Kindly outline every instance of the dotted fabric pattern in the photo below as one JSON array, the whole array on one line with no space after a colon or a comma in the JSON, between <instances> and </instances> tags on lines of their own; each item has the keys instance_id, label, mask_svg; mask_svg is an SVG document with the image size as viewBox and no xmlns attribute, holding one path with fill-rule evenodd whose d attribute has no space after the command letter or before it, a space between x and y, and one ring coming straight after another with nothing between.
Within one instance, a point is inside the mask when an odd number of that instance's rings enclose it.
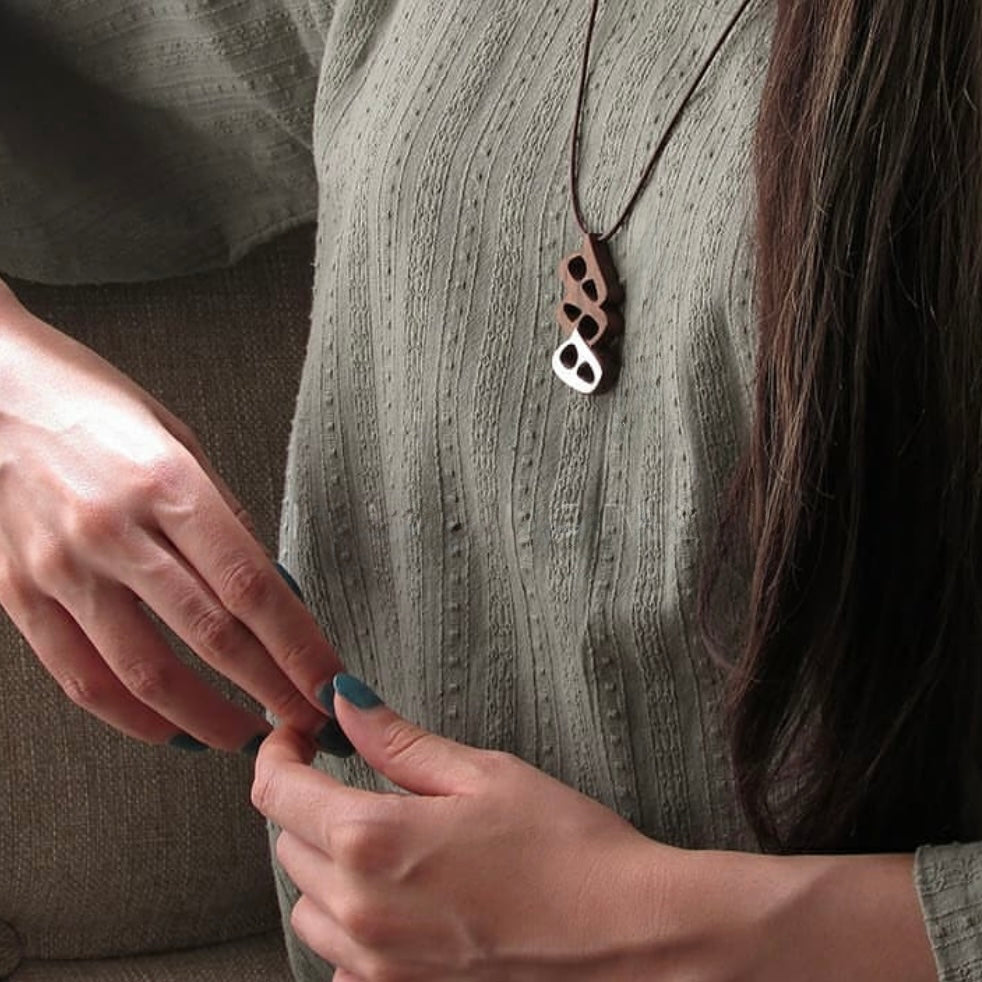
<instances>
[{"instance_id":1,"label":"dotted fabric pattern","mask_svg":"<svg viewBox=\"0 0 982 982\"><path fill-rule=\"evenodd\" d=\"M652 837L676 845L755 848L736 803L719 709L723 677L699 642L695 611L699 565L745 431L752 361L750 145L769 52L770 8L764 1L749 8L702 82L628 224L609 244L625 288L623 370L614 391L595 400L572 393L554 378L549 362L560 337L553 310L561 295L558 261L580 244L567 189L568 144L587 2L416 0L391 4L338 3L327 39L314 120L313 144L320 194L312 331L292 437L280 550L349 666L406 716L457 741L511 751L614 809ZM581 199L590 226L605 229L618 213L686 88L738 5L734 0L630 0L601 6L583 127ZM285 921L294 971L302 982L325 980L331 970L294 939ZM320 765L357 784L383 786L357 762L337 765L323 759ZM297 898L288 878L277 877L285 913Z\"/></svg>"},{"instance_id":2,"label":"dotted fabric pattern","mask_svg":"<svg viewBox=\"0 0 982 982\"><path fill-rule=\"evenodd\" d=\"M982 978L982 849L978 843L956 844L940 846L924 846L917 851L915 859L915 878L939 972L939 982L979 982Z\"/></svg>"},{"instance_id":3,"label":"dotted fabric pattern","mask_svg":"<svg viewBox=\"0 0 982 982\"><path fill-rule=\"evenodd\" d=\"M0 242L0 269L9 275L50 283L133 281L171 276L229 263L271 236L313 218L317 191L310 155L310 120L322 45L317 12L303 0L99 0L8 0L0 9L0 206L4 226Z\"/></svg>"},{"instance_id":4,"label":"dotted fabric pattern","mask_svg":"<svg viewBox=\"0 0 982 982\"><path fill-rule=\"evenodd\" d=\"M693 602L700 548L741 443L753 355L750 332L749 145L767 56L767 5L749 11L698 91L635 214L610 245L626 290L622 377L611 394L592 400L567 391L551 374L560 257L579 245L566 189L567 144L586 3L499 2L487 5L422 0L388 6L369 31L364 4L338 5L329 36L315 117L314 148L321 189L312 331L291 445L281 547L347 661L404 712L455 739L511 750L603 801L655 836L681 844L750 844L733 804L716 708L721 677L695 638ZM616 213L677 101L736 4L638 0L602 9L584 125L582 193L587 218L600 227Z\"/></svg>"},{"instance_id":5,"label":"dotted fabric pattern","mask_svg":"<svg viewBox=\"0 0 982 982\"><path fill-rule=\"evenodd\" d=\"M349 667L413 720L457 740L512 751L616 810L653 838L685 847L756 848L736 801L719 714L722 678L698 639L695 592L719 503L746 435L753 370L751 145L772 27L772 0L751 5L694 95L643 197L610 248L625 287L622 374L613 393L591 400L566 391L552 376L559 259L579 245L566 185L568 146L587 0L284 0L112 2L11 0L0 14L0 39L20 35L35 45L31 59L0 58L13 85L39 64L77 80L104 138L127 126L131 168L83 132L93 117L19 97L0 110L0 205L11 218L0 240L0 268L57 281L147 278L218 263L317 211L312 328L291 437L280 551ZM583 125L581 198L589 225L605 229L617 214L685 89L739 0L607 0L601 8ZM919 865L918 883L944 979L980 980L980 935L966 928L955 945L937 926L955 922L968 893L938 887L977 846ZM300 982L320 982L332 973L288 931L295 890L278 869L277 884L293 969ZM318 764L366 788L381 786L357 761L339 764ZM17 140L39 113L65 129ZM103 19L105 11L134 19L125 32Z\"/></svg>"}]
</instances>

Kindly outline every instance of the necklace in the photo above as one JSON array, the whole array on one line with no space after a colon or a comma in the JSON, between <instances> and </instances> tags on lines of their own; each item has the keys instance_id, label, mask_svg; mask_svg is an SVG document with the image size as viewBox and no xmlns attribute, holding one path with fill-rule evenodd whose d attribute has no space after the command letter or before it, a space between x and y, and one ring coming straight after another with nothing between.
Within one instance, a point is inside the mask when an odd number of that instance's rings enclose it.
<instances>
[{"instance_id":1,"label":"necklace","mask_svg":"<svg viewBox=\"0 0 982 982\"><path fill-rule=\"evenodd\" d=\"M590 15L582 53L576 105L570 142L569 188L574 217L582 235L581 249L564 257L559 267L559 275L563 285L563 296L556 310L556 317L564 338L551 359L554 373L574 390L586 394L594 394L610 388L616 380L619 368L619 339L623 329L623 319L619 308L625 294L606 244L624 225L644 190L684 111L715 58L752 0L743 0L706 56L657 143L621 213L609 230L602 234L590 233L584 219L578 193L579 146L590 54L600 0L590 0Z\"/></svg>"}]
</instances>

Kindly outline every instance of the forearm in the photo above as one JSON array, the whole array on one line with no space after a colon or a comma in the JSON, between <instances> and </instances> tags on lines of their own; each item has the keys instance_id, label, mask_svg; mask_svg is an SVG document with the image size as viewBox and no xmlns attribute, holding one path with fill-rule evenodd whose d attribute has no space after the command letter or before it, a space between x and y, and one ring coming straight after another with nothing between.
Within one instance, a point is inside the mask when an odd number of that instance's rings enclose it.
<instances>
[{"instance_id":1,"label":"forearm","mask_svg":"<svg viewBox=\"0 0 982 982\"><path fill-rule=\"evenodd\" d=\"M708 851L678 853L676 871L651 868L650 887L644 888L654 909L661 912L658 930L646 929L659 937L649 947L648 975L642 970L635 977L690 978L708 982L834 982L849 979L865 982L937 982L938 976L913 878L913 855L809 857L783 857ZM643 933L644 912L635 904L629 914Z\"/></svg>"}]
</instances>

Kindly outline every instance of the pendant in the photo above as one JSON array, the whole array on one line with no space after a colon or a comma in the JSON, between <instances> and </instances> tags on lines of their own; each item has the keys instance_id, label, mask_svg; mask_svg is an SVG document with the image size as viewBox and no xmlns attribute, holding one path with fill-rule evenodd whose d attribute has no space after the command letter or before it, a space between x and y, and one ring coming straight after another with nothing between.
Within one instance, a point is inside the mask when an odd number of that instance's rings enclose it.
<instances>
[{"instance_id":1,"label":"pendant","mask_svg":"<svg viewBox=\"0 0 982 982\"><path fill-rule=\"evenodd\" d=\"M617 344L624 322L618 306L624 297L615 267L605 243L595 236L586 233L580 250L565 257L558 268L565 292L556 310L556 317L564 338L552 357L553 370L560 379L576 391L587 395L605 391L615 383L619 368Z\"/></svg>"}]
</instances>

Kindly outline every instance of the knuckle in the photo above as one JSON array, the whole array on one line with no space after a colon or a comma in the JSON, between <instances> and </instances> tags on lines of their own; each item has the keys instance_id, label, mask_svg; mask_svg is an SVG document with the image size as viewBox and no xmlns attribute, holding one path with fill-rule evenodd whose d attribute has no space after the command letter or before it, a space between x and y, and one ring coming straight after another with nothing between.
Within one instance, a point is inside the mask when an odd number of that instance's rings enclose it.
<instances>
[{"instance_id":1,"label":"knuckle","mask_svg":"<svg viewBox=\"0 0 982 982\"><path fill-rule=\"evenodd\" d=\"M340 908L338 919L347 934L356 942L366 948L373 949L385 948L392 944L397 934L397 925L393 918L386 915L377 904L372 904L360 898L349 898Z\"/></svg>"},{"instance_id":2,"label":"knuckle","mask_svg":"<svg viewBox=\"0 0 982 982\"><path fill-rule=\"evenodd\" d=\"M141 702L152 705L161 704L174 689L172 671L166 666L157 662L139 661L125 668L120 675L124 684Z\"/></svg>"},{"instance_id":3,"label":"knuckle","mask_svg":"<svg viewBox=\"0 0 982 982\"><path fill-rule=\"evenodd\" d=\"M57 679L59 685L70 701L81 708L90 711L94 709L103 707L106 703L107 689L91 678L73 675L67 675Z\"/></svg>"},{"instance_id":4,"label":"knuckle","mask_svg":"<svg viewBox=\"0 0 982 982\"><path fill-rule=\"evenodd\" d=\"M230 611L246 613L261 605L269 595L271 583L271 575L250 560L241 560L228 568L224 575L221 587L221 596Z\"/></svg>"},{"instance_id":5,"label":"knuckle","mask_svg":"<svg viewBox=\"0 0 982 982\"><path fill-rule=\"evenodd\" d=\"M94 498L80 504L74 513L70 525L70 535L82 548L89 549L104 547L107 542L122 536L126 522L124 503L102 498Z\"/></svg>"},{"instance_id":6,"label":"knuckle","mask_svg":"<svg viewBox=\"0 0 982 982\"><path fill-rule=\"evenodd\" d=\"M367 875L379 873L392 868L395 856L396 846L392 837L380 825L361 822L352 822L332 828L324 828L321 836L331 843L330 849L337 861L352 871Z\"/></svg>"},{"instance_id":7,"label":"knuckle","mask_svg":"<svg viewBox=\"0 0 982 982\"><path fill-rule=\"evenodd\" d=\"M323 663L323 654L316 649L313 644L302 641L293 641L275 653L279 666L286 675L293 678L301 677L312 665L319 665Z\"/></svg>"},{"instance_id":8,"label":"knuckle","mask_svg":"<svg viewBox=\"0 0 982 982\"><path fill-rule=\"evenodd\" d=\"M428 734L401 718L396 718L386 725L383 735L383 748L386 755L395 760L404 758L417 752Z\"/></svg>"},{"instance_id":9,"label":"knuckle","mask_svg":"<svg viewBox=\"0 0 982 982\"><path fill-rule=\"evenodd\" d=\"M300 691L291 686L272 694L264 700L264 704L269 711L279 719L283 721L294 722L306 721L313 717L323 720Z\"/></svg>"},{"instance_id":10,"label":"knuckle","mask_svg":"<svg viewBox=\"0 0 982 982\"><path fill-rule=\"evenodd\" d=\"M296 861L298 854L297 848L298 842L286 829L280 829L276 837L274 848L275 857L282 867L286 870L295 868L292 864ZM269 795L268 783L266 789L255 791L259 795ZM268 805L270 800L267 796L260 799Z\"/></svg>"},{"instance_id":11,"label":"knuckle","mask_svg":"<svg viewBox=\"0 0 982 982\"><path fill-rule=\"evenodd\" d=\"M196 648L201 651L221 654L230 652L238 637L238 624L234 617L222 608L209 605L196 616L190 627L191 640Z\"/></svg>"},{"instance_id":12,"label":"knuckle","mask_svg":"<svg viewBox=\"0 0 982 982\"><path fill-rule=\"evenodd\" d=\"M313 912L311 902L302 894L293 905L289 917L290 924L296 936L310 948L329 961L333 961L329 944L325 944L325 938L316 936L314 932L314 926L311 922Z\"/></svg>"},{"instance_id":13,"label":"knuckle","mask_svg":"<svg viewBox=\"0 0 982 982\"><path fill-rule=\"evenodd\" d=\"M253 807L263 815L269 815L275 806L278 792L275 770L260 760L256 766L255 774L250 793L250 799ZM279 854L281 835L277 840L277 853Z\"/></svg>"},{"instance_id":14,"label":"knuckle","mask_svg":"<svg viewBox=\"0 0 982 982\"><path fill-rule=\"evenodd\" d=\"M305 922L302 908L299 902L292 907L289 917L291 927L296 935L306 942L305 931Z\"/></svg>"},{"instance_id":15,"label":"knuckle","mask_svg":"<svg viewBox=\"0 0 982 982\"><path fill-rule=\"evenodd\" d=\"M161 448L141 467L134 482L134 492L143 500L170 500L185 493L188 484L189 464L189 456L185 450L177 446L170 445Z\"/></svg>"},{"instance_id":16,"label":"knuckle","mask_svg":"<svg viewBox=\"0 0 982 982\"><path fill-rule=\"evenodd\" d=\"M27 563L32 580L43 587L47 587L71 581L74 577L75 564L68 550L61 541L51 540L33 549Z\"/></svg>"}]
</instances>

